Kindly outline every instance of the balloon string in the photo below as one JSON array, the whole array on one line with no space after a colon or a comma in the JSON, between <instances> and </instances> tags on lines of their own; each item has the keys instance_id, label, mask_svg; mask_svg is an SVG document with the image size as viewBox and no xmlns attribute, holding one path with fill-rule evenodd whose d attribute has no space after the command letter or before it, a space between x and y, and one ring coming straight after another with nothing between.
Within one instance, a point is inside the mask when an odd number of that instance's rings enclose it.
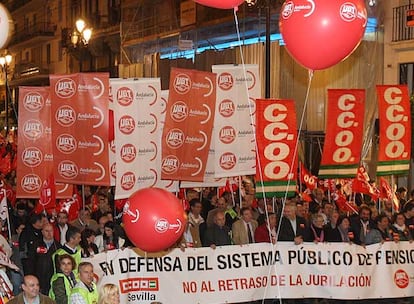
<instances>
[{"instance_id":1,"label":"balloon string","mask_svg":"<svg viewBox=\"0 0 414 304\"><path fill-rule=\"evenodd\" d=\"M292 175L293 167L297 155L298 145L299 147L300 136L302 129L305 115L311 86L312 81L314 73L313 70L308 70L308 85L301 116L301 118L296 141L292 161L290 165L290 170L289 175ZM282 206L281 215L282 217L284 210L291 179L289 177L288 180L284 198L282 202ZM277 235L279 235L281 225L281 221L280 220L278 224Z\"/></svg>"},{"instance_id":2,"label":"balloon string","mask_svg":"<svg viewBox=\"0 0 414 304\"><path fill-rule=\"evenodd\" d=\"M254 118L254 114L252 110L252 103L250 98L248 89L246 80L246 90L249 98L248 99L252 131L253 131L253 140L255 144L256 158L256 164L258 168L256 168L256 172L259 174L261 190L263 197L264 202L266 203L266 194L264 188L264 183L262 169L262 164L260 156L258 152L258 146L256 132L255 128L256 124ZM235 23L236 27L239 45L241 59L244 76L245 79L247 79L247 75L245 66L244 57L242 46L238 20L237 15L237 11L235 8L234 13ZM278 273L276 265L271 265L268 272L268 276L269 280L273 268L274 268L274 272L277 277ZM276 244L272 244L270 228L268 227L270 242L270 246L274 252ZM262 299L262 303L264 303L266 298L266 294L270 286L266 286ZM277 287L278 291L278 296L280 303L282 303L281 292L280 285L279 287L279 283ZM265 214L267 219L270 218L266 207L265 209Z\"/></svg>"},{"instance_id":3,"label":"balloon string","mask_svg":"<svg viewBox=\"0 0 414 304\"><path fill-rule=\"evenodd\" d=\"M258 152L258 148L256 132L255 127L254 113L252 110L253 105L250 98L249 91L247 85L247 81L245 81L248 98L249 109L250 117L250 122L252 130L253 136L253 140L255 144L256 164L258 168L257 168L256 172L258 172L260 180L261 191L263 196L263 199L266 200L266 194L264 190L264 184L262 170L262 164L260 156ZM244 76L244 79L247 79L247 75L245 66L244 57L239 26L237 14L237 10L235 7L234 11L234 15L235 23L237 34L239 44L239 48L242 65L243 72Z\"/></svg>"}]
</instances>

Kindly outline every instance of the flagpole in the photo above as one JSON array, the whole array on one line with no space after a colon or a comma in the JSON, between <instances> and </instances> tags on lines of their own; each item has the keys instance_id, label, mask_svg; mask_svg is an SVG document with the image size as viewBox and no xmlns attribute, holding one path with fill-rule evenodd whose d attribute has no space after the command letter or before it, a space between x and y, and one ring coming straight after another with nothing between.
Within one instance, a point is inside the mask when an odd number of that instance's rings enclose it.
<instances>
[{"instance_id":1,"label":"flagpole","mask_svg":"<svg viewBox=\"0 0 414 304\"><path fill-rule=\"evenodd\" d=\"M3 189L3 194L6 199L7 209L6 215L7 217L8 233L9 237L9 241L11 241L11 225L9 215L9 213L7 201L7 193L5 189Z\"/></svg>"},{"instance_id":2,"label":"flagpole","mask_svg":"<svg viewBox=\"0 0 414 304\"><path fill-rule=\"evenodd\" d=\"M85 197L85 187L83 183L82 185L82 189L81 187L82 193L82 199L83 203L82 210L85 210L85 206L86 202Z\"/></svg>"},{"instance_id":3,"label":"flagpole","mask_svg":"<svg viewBox=\"0 0 414 304\"><path fill-rule=\"evenodd\" d=\"M391 184L392 186L391 186L393 197L394 199L395 192L394 188L396 189L396 187L394 187L395 184L394 178L394 174L392 174L391 177ZM393 198L392 205L392 214L394 214L394 200Z\"/></svg>"},{"instance_id":4,"label":"flagpole","mask_svg":"<svg viewBox=\"0 0 414 304\"><path fill-rule=\"evenodd\" d=\"M299 162L299 193L302 194L302 162Z\"/></svg>"}]
</instances>

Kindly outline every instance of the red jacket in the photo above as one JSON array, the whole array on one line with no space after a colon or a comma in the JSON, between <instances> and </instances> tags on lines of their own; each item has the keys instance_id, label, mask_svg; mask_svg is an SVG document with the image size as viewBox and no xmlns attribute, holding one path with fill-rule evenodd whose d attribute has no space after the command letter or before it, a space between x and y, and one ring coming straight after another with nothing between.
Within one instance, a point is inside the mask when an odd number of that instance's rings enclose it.
<instances>
[{"instance_id":1,"label":"red jacket","mask_svg":"<svg viewBox=\"0 0 414 304\"><path fill-rule=\"evenodd\" d=\"M255 233L255 241L256 243L265 242L270 243L271 241L269 234L269 231L266 223L264 223L256 228Z\"/></svg>"}]
</instances>

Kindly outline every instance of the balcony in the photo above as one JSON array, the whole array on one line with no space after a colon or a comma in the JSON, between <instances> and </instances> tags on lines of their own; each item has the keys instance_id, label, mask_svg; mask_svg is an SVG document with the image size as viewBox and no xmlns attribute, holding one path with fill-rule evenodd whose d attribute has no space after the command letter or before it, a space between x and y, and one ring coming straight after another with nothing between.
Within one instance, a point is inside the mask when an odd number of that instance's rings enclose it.
<instances>
[{"instance_id":1,"label":"balcony","mask_svg":"<svg viewBox=\"0 0 414 304\"><path fill-rule=\"evenodd\" d=\"M411 5L406 5L398 7L393 8L393 15L392 36L392 42L398 42L410 40L414 39L414 4L409 4Z\"/></svg>"},{"instance_id":2,"label":"balcony","mask_svg":"<svg viewBox=\"0 0 414 304\"><path fill-rule=\"evenodd\" d=\"M57 28L55 24L43 22L38 22L30 25L26 28L22 30L15 33L8 47L12 50L15 48L21 48L36 45L36 44L45 42L50 40L50 38L55 36L55 32Z\"/></svg>"},{"instance_id":3,"label":"balcony","mask_svg":"<svg viewBox=\"0 0 414 304\"><path fill-rule=\"evenodd\" d=\"M13 77L9 84L12 86L24 85L35 84L37 85L42 84L47 84L48 82L49 74L54 74L54 67L53 63L49 64L45 62L37 63L39 62L26 62L20 63L15 65L14 70Z\"/></svg>"}]
</instances>

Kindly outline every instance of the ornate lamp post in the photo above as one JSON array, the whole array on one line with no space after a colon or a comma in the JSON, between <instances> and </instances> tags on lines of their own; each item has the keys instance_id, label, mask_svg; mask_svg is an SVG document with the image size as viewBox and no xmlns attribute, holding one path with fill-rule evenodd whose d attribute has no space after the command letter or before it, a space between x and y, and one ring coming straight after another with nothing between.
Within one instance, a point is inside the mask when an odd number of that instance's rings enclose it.
<instances>
[{"instance_id":1,"label":"ornate lamp post","mask_svg":"<svg viewBox=\"0 0 414 304\"><path fill-rule=\"evenodd\" d=\"M82 72L83 53L84 51L83 49L88 46L88 44L92 36L92 29L87 27L85 21L82 19L78 19L75 23L75 27L73 32L71 36L71 42L74 48L78 48L79 50L79 72Z\"/></svg>"},{"instance_id":2,"label":"ornate lamp post","mask_svg":"<svg viewBox=\"0 0 414 304\"><path fill-rule=\"evenodd\" d=\"M2 69L5 74L5 87L6 91L5 98L5 117L6 133L6 137L9 131L9 102L10 98L8 82L8 70L10 65L12 61L12 55L6 53L5 55L0 57L0 64Z\"/></svg>"}]
</instances>

